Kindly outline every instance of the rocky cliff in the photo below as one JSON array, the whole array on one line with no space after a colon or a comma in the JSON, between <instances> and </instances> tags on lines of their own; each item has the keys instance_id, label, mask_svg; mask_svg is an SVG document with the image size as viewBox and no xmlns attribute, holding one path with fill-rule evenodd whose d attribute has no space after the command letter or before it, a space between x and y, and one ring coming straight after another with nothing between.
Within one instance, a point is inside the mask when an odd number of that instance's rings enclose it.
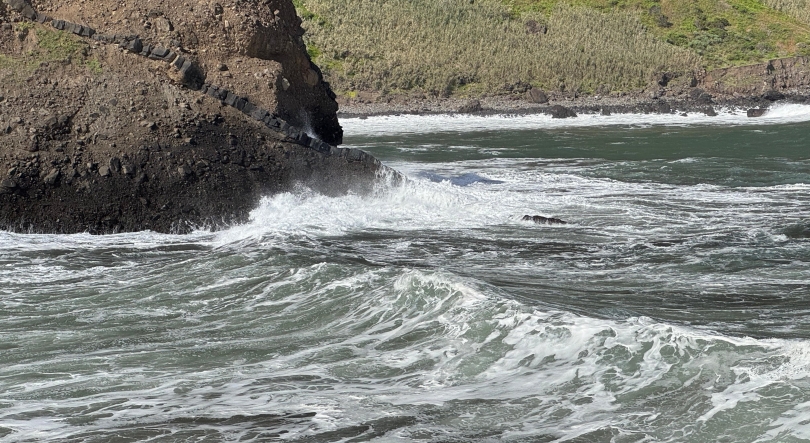
<instances>
[{"instance_id":1,"label":"rocky cliff","mask_svg":"<svg viewBox=\"0 0 810 443\"><path fill-rule=\"evenodd\" d=\"M718 69L709 71L699 78L700 85L710 92L718 94L756 96L771 91L782 91L789 92L797 90L806 90L810 83L810 57L792 57L788 58L770 60L764 63Z\"/></svg>"},{"instance_id":2,"label":"rocky cliff","mask_svg":"<svg viewBox=\"0 0 810 443\"><path fill-rule=\"evenodd\" d=\"M0 228L44 232L106 232L150 229L163 232L188 230L192 226L220 224L243 220L261 196L291 189L299 182L329 194L368 189L381 168L378 161L360 151L335 148L343 140L333 93L306 53L299 19L290 0L249 0L182 3L164 0L123 3L116 0L46 1L3 0L0 4Z\"/></svg>"}]
</instances>

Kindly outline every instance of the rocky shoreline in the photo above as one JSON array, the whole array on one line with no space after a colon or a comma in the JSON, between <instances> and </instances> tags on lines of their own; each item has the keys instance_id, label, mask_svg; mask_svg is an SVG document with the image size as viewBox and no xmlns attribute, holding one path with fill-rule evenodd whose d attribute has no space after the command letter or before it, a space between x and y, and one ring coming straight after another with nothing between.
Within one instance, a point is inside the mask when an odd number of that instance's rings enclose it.
<instances>
[{"instance_id":1,"label":"rocky shoreline","mask_svg":"<svg viewBox=\"0 0 810 443\"><path fill-rule=\"evenodd\" d=\"M338 99L338 116L345 118L398 114L520 114L545 113L557 117L571 116L576 113L589 114L599 113L610 114L665 114L702 113L712 117L719 109L760 110L752 112L751 116L761 115L761 110L770 107L774 102L805 103L810 102L810 58L801 56L772 60L762 63L689 73L689 75L664 72L651 79L646 87L635 91L583 94L567 91L545 91L524 83L505 86L504 90L478 98L431 97L416 93L409 95L383 95L369 90L355 93L353 98L342 97Z\"/></svg>"},{"instance_id":2,"label":"rocky shoreline","mask_svg":"<svg viewBox=\"0 0 810 443\"><path fill-rule=\"evenodd\" d=\"M548 100L543 103L536 103L523 95L503 95L475 99L453 98L394 98L371 101L353 100L340 100L339 118L361 118L375 116L410 114L415 115L460 114L485 115L510 115L547 114L559 119L574 116L559 109L564 108L576 114L702 114L713 117L720 110L728 109L746 112L753 110L765 110L777 103L810 103L810 87L805 88L748 95L713 95L700 88L694 88L691 95L651 97L649 93L642 92L615 96L582 96L572 97L561 94L548 94ZM761 116L762 112L752 111L751 117Z\"/></svg>"}]
</instances>

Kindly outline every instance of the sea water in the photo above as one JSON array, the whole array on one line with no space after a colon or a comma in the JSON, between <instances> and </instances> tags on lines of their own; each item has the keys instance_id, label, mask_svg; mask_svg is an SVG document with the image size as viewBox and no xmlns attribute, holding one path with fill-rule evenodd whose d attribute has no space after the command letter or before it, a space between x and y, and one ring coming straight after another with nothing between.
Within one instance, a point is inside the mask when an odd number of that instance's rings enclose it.
<instances>
[{"instance_id":1,"label":"sea water","mask_svg":"<svg viewBox=\"0 0 810 443\"><path fill-rule=\"evenodd\" d=\"M588 116L556 121L541 115L490 116L396 116L343 120L348 145L366 150L409 178L401 184L382 181L373 194L328 198L303 188L261 200L248 223L218 232L199 231L185 237L147 232L105 236L0 234L0 442L424 441L429 442L790 442L810 440L810 107L787 104L756 120L730 109L717 117L632 115ZM525 214L562 218L566 225L540 225L521 220Z\"/></svg>"}]
</instances>

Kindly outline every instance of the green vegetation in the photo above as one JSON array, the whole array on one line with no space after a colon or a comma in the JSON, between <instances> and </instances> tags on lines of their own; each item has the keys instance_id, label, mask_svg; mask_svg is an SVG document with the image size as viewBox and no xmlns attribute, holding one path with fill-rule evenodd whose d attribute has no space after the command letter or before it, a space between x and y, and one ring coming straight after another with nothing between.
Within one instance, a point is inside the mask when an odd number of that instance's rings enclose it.
<instances>
[{"instance_id":1,"label":"green vegetation","mask_svg":"<svg viewBox=\"0 0 810 443\"><path fill-rule=\"evenodd\" d=\"M439 95L473 95L493 91L506 91L517 85L530 84L549 89L586 92L631 90L646 86L656 74L665 71L687 75L695 69L747 64L779 57L810 53L810 7L800 0L677 0L294 0L304 21L309 53L338 91L372 90L387 93L418 91Z\"/></svg>"},{"instance_id":2,"label":"green vegetation","mask_svg":"<svg viewBox=\"0 0 810 443\"><path fill-rule=\"evenodd\" d=\"M810 4L805 0L764 0L765 4L772 8L783 12L793 17L806 24L810 24Z\"/></svg>"},{"instance_id":3,"label":"green vegetation","mask_svg":"<svg viewBox=\"0 0 810 443\"><path fill-rule=\"evenodd\" d=\"M574 91L592 91L603 84L614 90L642 87L656 71L690 71L699 65L699 57L686 49L675 47L649 34L637 16L631 13L619 12L608 14L589 8L556 5L548 17L537 11L522 12L517 18L507 5L491 0L390 0L383 2L368 0L301 0L313 16L329 18L318 22L305 20L310 48L317 48L315 60L324 70L338 91L368 90L395 92L418 90L437 95L470 94L507 88L512 85L530 83L541 87ZM548 33L526 31L529 20L548 27Z\"/></svg>"},{"instance_id":4,"label":"green vegetation","mask_svg":"<svg viewBox=\"0 0 810 443\"><path fill-rule=\"evenodd\" d=\"M87 67L92 73L97 75L102 73L103 71L102 66L99 60L95 58L87 60L86 64L85 64Z\"/></svg>"},{"instance_id":5,"label":"green vegetation","mask_svg":"<svg viewBox=\"0 0 810 443\"><path fill-rule=\"evenodd\" d=\"M27 32L34 30L36 44L35 48L18 56L12 56L0 55L0 69L9 69L18 75L28 75L44 63L55 62L65 62L69 63L78 60L83 60L87 54L88 45L79 38L66 33L49 29L45 27L37 26L29 22L20 22L17 28L18 32ZM101 73L101 64L96 58L82 63L94 74Z\"/></svg>"}]
</instances>

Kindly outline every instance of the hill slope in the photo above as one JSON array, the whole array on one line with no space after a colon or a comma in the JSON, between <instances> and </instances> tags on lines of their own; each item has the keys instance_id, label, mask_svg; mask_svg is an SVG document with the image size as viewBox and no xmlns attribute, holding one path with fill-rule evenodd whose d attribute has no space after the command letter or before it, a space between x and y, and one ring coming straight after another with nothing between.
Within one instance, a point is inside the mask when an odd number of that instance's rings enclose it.
<instances>
[{"instance_id":1,"label":"hill slope","mask_svg":"<svg viewBox=\"0 0 810 443\"><path fill-rule=\"evenodd\" d=\"M754 0L428 0L295 0L304 24L309 52L336 90L350 98L358 91L376 91L384 94L420 92L438 96L476 96L485 93L522 92L530 85L547 89L584 93L637 90L646 87L667 71L680 82L689 82L694 75L708 69L750 64L776 58L806 54L810 40L810 10L793 0L767 0L767 4Z\"/></svg>"}]
</instances>

